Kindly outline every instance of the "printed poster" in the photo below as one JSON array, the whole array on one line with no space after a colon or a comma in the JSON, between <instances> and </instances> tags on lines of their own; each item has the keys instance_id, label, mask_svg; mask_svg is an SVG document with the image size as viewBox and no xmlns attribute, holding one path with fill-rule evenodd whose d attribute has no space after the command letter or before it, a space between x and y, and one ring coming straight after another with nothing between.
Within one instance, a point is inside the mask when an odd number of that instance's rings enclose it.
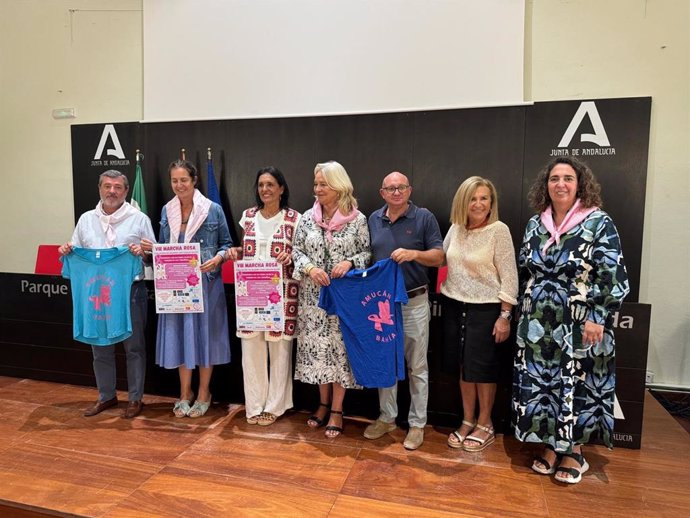
<instances>
[{"instance_id":1,"label":"printed poster","mask_svg":"<svg viewBox=\"0 0 690 518\"><path fill-rule=\"evenodd\" d=\"M274 261L236 261L234 270L235 278L235 294L237 329L248 331L274 331L281 332L284 327L283 287L282 266Z\"/></svg>"},{"instance_id":2,"label":"printed poster","mask_svg":"<svg viewBox=\"0 0 690 518\"><path fill-rule=\"evenodd\" d=\"M156 313L204 313L200 251L200 243L179 243L177 244L154 244L153 249L153 263Z\"/></svg>"}]
</instances>

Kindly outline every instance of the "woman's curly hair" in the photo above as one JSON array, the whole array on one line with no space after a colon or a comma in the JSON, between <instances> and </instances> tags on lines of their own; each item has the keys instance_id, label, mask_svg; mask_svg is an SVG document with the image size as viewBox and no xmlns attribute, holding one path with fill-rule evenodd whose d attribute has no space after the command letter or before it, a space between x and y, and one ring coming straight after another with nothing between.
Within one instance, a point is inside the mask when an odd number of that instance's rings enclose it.
<instances>
[{"instance_id":1,"label":"woman's curly hair","mask_svg":"<svg viewBox=\"0 0 690 518\"><path fill-rule=\"evenodd\" d=\"M539 172L528 193L528 198L530 205L536 212L541 213L552 203L548 193L548 181L550 173L555 166L559 164L565 164L570 166L575 170L577 178L577 190L576 197L580 199L583 207L588 208L596 206L601 208L603 204L601 196L601 187L589 166L585 163L575 158L567 156L562 156L554 159L550 162Z\"/></svg>"}]
</instances>

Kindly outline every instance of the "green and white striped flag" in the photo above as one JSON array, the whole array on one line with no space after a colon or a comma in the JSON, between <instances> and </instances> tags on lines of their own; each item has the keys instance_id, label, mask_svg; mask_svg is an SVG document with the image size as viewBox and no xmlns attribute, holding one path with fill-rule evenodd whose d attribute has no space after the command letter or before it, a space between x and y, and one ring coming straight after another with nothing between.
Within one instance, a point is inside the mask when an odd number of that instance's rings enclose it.
<instances>
[{"instance_id":1,"label":"green and white striped flag","mask_svg":"<svg viewBox=\"0 0 690 518\"><path fill-rule=\"evenodd\" d=\"M144 183L140 164L137 160L136 167L135 180L131 197L131 204L136 208L148 215Z\"/></svg>"}]
</instances>

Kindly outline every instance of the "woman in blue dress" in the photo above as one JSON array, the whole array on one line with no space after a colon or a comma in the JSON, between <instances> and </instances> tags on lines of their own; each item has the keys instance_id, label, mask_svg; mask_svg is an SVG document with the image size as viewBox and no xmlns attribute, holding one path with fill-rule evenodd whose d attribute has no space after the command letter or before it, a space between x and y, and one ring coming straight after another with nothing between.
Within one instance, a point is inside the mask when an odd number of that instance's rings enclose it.
<instances>
[{"instance_id":1,"label":"woman in blue dress","mask_svg":"<svg viewBox=\"0 0 690 518\"><path fill-rule=\"evenodd\" d=\"M556 481L572 484L579 482L589 466L582 454L582 445L597 437L611 448L615 378L613 316L630 290L618 234L611 217L601 209L600 187L588 166L571 157L557 157L540 172L529 193L530 204L538 212L528 222L518 260L522 299L514 369L513 402L516 437L521 441L541 444L544 449L531 465L534 471L547 475L555 474Z\"/></svg>"},{"instance_id":2,"label":"woman in blue dress","mask_svg":"<svg viewBox=\"0 0 690 518\"><path fill-rule=\"evenodd\" d=\"M193 164L184 160L176 160L170 164L168 171L175 196L162 210L159 243L200 243L204 312L180 314L164 313L159 315L157 331L156 364L168 369L178 368L180 383L180 398L176 401L173 410L175 416L196 418L204 415L211 404L210 381L214 365L224 364L230 362L230 356L227 309L223 283L220 270L226 251L232 244L228 226L222 208L202 195L195 187L197 183L197 171ZM192 372L199 366L199 384L195 401L192 387ZM150 244L142 242L142 248L150 250Z\"/></svg>"}]
</instances>

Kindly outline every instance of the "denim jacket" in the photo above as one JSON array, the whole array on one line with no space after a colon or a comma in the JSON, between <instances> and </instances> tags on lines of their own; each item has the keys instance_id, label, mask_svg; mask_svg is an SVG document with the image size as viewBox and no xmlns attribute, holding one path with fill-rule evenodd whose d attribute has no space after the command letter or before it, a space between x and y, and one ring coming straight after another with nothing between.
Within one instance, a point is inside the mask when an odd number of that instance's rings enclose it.
<instances>
[{"instance_id":1,"label":"denim jacket","mask_svg":"<svg viewBox=\"0 0 690 518\"><path fill-rule=\"evenodd\" d=\"M224 256L225 251L233 245L226 219L222 209L218 204L212 203L206 219L189 242L200 244L201 258L202 264L217 255ZM165 205L162 210L160 228L159 243L170 243L170 227L168 221ZM208 280L212 280L220 274L220 268L205 274Z\"/></svg>"}]
</instances>

